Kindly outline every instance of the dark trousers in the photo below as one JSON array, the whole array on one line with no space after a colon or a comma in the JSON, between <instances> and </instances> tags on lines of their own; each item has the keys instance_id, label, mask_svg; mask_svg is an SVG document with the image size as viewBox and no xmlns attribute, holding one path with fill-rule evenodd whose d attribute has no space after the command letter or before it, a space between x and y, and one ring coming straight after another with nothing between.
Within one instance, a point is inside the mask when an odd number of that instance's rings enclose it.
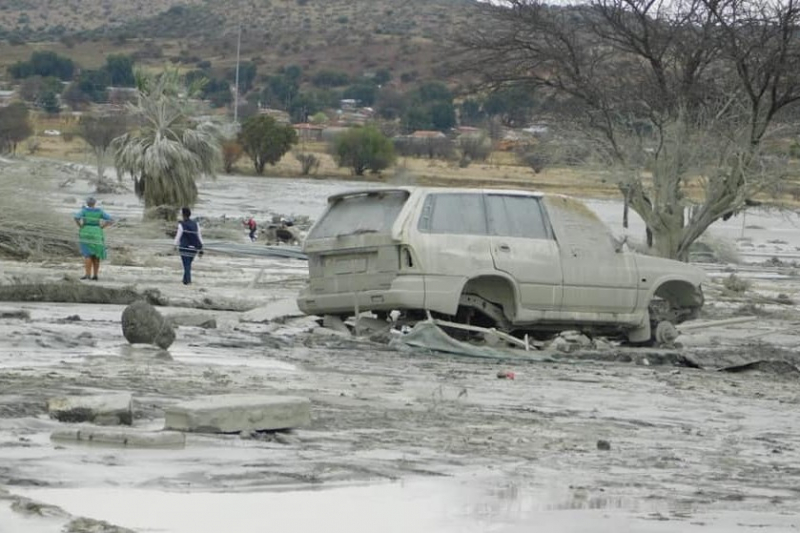
<instances>
[{"instance_id":1,"label":"dark trousers","mask_svg":"<svg viewBox=\"0 0 800 533\"><path fill-rule=\"evenodd\" d=\"M186 253L182 253L181 258L183 266L184 273L182 282L186 285L191 283L191 268L193 260L195 256L194 254Z\"/></svg>"},{"instance_id":2,"label":"dark trousers","mask_svg":"<svg viewBox=\"0 0 800 533\"><path fill-rule=\"evenodd\" d=\"M251 228L249 233L249 237L251 241L255 241L256 239L256 228Z\"/></svg>"}]
</instances>

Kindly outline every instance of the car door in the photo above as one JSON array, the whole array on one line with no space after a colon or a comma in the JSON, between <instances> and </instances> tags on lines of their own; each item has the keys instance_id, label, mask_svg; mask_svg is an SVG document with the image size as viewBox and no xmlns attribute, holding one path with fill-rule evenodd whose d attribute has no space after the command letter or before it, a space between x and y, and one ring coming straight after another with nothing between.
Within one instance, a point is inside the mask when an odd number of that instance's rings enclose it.
<instances>
[{"instance_id":1,"label":"car door","mask_svg":"<svg viewBox=\"0 0 800 533\"><path fill-rule=\"evenodd\" d=\"M480 191L470 192L438 192L428 194L423 204L417 226L417 232L414 238L414 249L425 272L425 308L441 307L443 301L452 301L451 310L455 314L463 285L470 278L492 271L494 267L489 248L490 240L487 232L484 199Z\"/></svg>"},{"instance_id":2,"label":"car door","mask_svg":"<svg viewBox=\"0 0 800 533\"><path fill-rule=\"evenodd\" d=\"M521 308L533 310L559 310L562 303L562 287L563 279L560 253L549 222L541 205L541 198L533 195L489 192L485 194L488 228L491 241L491 250L495 268L512 276L518 283Z\"/></svg>"},{"instance_id":3,"label":"car door","mask_svg":"<svg viewBox=\"0 0 800 533\"><path fill-rule=\"evenodd\" d=\"M610 231L594 212L578 201L567 197L548 197L545 203L548 215L552 222L559 244L563 277L563 290L562 311L580 313L631 313L636 306L638 273L634 255L616 250Z\"/></svg>"}]
</instances>

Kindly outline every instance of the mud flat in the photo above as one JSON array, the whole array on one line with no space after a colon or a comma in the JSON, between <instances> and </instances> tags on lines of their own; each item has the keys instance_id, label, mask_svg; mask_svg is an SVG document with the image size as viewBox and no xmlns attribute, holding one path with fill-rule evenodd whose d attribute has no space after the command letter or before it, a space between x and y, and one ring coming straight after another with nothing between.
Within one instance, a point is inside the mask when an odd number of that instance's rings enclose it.
<instances>
[{"instance_id":1,"label":"mud flat","mask_svg":"<svg viewBox=\"0 0 800 533\"><path fill-rule=\"evenodd\" d=\"M267 524L285 531L480 531L519 532L537 529L556 532L638 531L779 532L795 530L800 512L800 428L798 350L800 280L791 264L792 244L769 243L756 235L750 243L782 261L772 265L705 265L710 275L704 321L750 316L747 322L691 331L681 336L679 352L703 368L688 368L653 351L591 350L559 355L555 363L467 359L424 351L396 351L383 344L321 332L316 322L281 304L303 285L304 261L209 254L197 263L196 286L181 286L178 259L154 245L163 237L138 237L134 265L104 264L98 287L160 292L164 316L182 316L170 351L127 345L121 334L122 303L0 301L0 486L11 494L0 498L0 533L57 532L80 516L136 531L261 533ZM52 441L55 431L77 431L92 425L57 422L46 414L49 398L128 393L133 397L133 431L161 431L169 406L215 395L244 394L306 397L311 400L311 424L296 430L225 435L186 433L185 448L143 449ZM76 263L52 260L28 263L0 262L2 284L59 284L80 270ZM206 191L203 202L232 206L247 193L219 186ZM21 496L62 508L59 515L23 512L8 499ZM730 292L724 282L733 272L750 284L742 292ZM312 183L291 190L311 202ZM83 527L73 531L124 531ZM758 222L768 229L769 216Z\"/></svg>"}]
</instances>

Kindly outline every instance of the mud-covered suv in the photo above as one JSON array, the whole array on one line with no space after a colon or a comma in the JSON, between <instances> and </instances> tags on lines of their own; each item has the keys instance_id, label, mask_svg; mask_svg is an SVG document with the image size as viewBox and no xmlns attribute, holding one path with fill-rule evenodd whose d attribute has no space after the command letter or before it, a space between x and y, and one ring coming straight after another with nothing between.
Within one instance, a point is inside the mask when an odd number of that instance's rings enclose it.
<instances>
[{"instance_id":1,"label":"mud-covered suv","mask_svg":"<svg viewBox=\"0 0 800 533\"><path fill-rule=\"evenodd\" d=\"M573 328L594 332L622 332L632 343L651 340L651 326L660 321L676 323L694 317L703 303L701 284L705 279L703 271L684 263L627 252L614 241L607 227L584 204L565 196L516 191L468 189L400 188L354 191L330 197L327 209L311 230L304 245L309 261L309 282L298 298L299 309L308 314L349 316L358 311L372 311L381 316L394 310L422 318L429 312L453 320L493 326L506 331L556 331Z\"/></svg>"}]
</instances>

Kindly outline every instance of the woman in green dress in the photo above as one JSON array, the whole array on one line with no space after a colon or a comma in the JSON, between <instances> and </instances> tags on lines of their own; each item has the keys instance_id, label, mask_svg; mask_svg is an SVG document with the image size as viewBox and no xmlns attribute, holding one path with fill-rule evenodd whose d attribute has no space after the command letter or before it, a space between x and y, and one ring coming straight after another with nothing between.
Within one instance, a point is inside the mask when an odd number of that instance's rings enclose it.
<instances>
[{"instance_id":1,"label":"woman in green dress","mask_svg":"<svg viewBox=\"0 0 800 533\"><path fill-rule=\"evenodd\" d=\"M79 238L81 254L84 258L85 275L80 279L84 280L98 280L100 261L106 259L107 254L103 229L113 223L113 218L96 205L96 199L91 197L86 200L86 205L75 215L74 219L79 229Z\"/></svg>"}]
</instances>

